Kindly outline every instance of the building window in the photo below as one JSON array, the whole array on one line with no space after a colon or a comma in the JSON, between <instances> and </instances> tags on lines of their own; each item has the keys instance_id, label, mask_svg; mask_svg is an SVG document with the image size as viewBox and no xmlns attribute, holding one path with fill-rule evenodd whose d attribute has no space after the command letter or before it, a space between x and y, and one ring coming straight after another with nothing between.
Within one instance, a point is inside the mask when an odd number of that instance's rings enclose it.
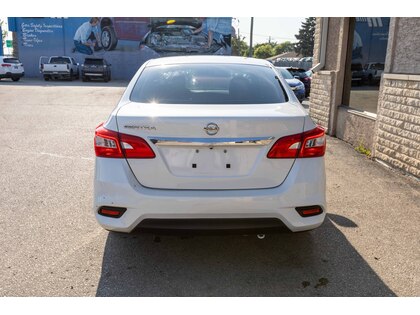
<instances>
[{"instance_id":1,"label":"building window","mask_svg":"<svg viewBox=\"0 0 420 315\"><path fill-rule=\"evenodd\" d=\"M346 72L345 89L343 95L343 103L357 110L375 113L377 112L379 89L382 74L384 70L388 39L390 18L388 17L357 17L350 19L349 38L349 44L347 52Z\"/></svg>"}]
</instances>

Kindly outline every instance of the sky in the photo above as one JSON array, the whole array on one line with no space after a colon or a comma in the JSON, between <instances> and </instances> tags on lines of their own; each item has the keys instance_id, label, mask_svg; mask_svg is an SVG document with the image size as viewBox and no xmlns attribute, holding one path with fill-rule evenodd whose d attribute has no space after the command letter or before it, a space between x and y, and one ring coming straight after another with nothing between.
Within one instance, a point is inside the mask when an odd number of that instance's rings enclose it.
<instances>
[{"instance_id":1,"label":"sky","mask_svg":"<svg viewBox=\"0 0 420 315\"><path fill-rule=\"evenodd\" d=\"M303 17L254 17L253 38L253 44L268 42L271 36L271 40L280 43L286 41L296 41L295 34L298 34L302 22L307 18ZM233 24L238 33L238 27L239 29L239 35L246 37L245 41L249 44L251 17L234 17Z\"/></svg>"}]
</instances>

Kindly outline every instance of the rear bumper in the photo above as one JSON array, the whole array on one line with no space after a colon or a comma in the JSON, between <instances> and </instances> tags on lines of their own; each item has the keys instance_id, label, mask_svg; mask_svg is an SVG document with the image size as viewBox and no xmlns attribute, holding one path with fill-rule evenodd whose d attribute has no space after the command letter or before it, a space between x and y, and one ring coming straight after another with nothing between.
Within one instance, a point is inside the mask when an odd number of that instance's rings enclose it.
<instances>
[{"instance_id":1,"label":"rear bumper","mask_svg":"<svg viewBox=\"0 0 420 315\"><path fill-rule=\"evenodd\" d=\"M17 73L7 72L3 74L0 74L0 78L20 78L24 76L24 72L20 73Z\"/></svg>"},{"instance_id":2,"label":"rear bumper","mask_svg":"<svg viewBox=\"0 0 420 315\"><path fill-rule=\"evenodd\" d=\"M104 72L96 72L86 71L82 71L82 76L86 76L101 77L105 77L107 74Z\"/></svg>"},{"instance_id":3,"label":"rear bumper","mask_svg":"<svg viewBox=\"0 0 420 315\"><path fill-rule=\"evenodd\" d=\"M93 210L96 218L100 225L109 230L124 232L130 232L150 219L258 219L266 218L279 220L290 230L294 232L313 229L321 225L324 220L326 208L325 187L325 171L324 158L297 159L292 169L284 182L280 186L267 189L235 190L174 190L152 189L141 186L133 175L125 159L96 158L94 186L94 203ZM106 217L98 214L98 209L102 206L111 206L128 208L126 212L119 218ZM314 216L302 218L294 208L310 205L318 205L322 207L324 213Z\"/></svg>"},{"instance_id":4,"label":"rear bumper","mask_svg":"<svg viewBox=\"0 0 420 315\"><path fill-rule=\"evenodd\" d=\"M222 219L146 219L141 221L139 225L135 228L135 232L151 232L161 234L174 234L179 233L186 234L190 233L197 234L216 234L220 233L225 234L245 234L279 232L290 232L290 231L283 222L275 218L258 218Z\"/></svg>"},{"instance_id":5,"label":"rear bumper","mask_svg":"<svg viewBox=\"0 0 420 315\"><path fill-rule=\"evenodd\" d=\"M59 79L69 79L71 78L71 74L68 72L44 72L43 75L43 77Z\"/></svg>"}]
</instances>

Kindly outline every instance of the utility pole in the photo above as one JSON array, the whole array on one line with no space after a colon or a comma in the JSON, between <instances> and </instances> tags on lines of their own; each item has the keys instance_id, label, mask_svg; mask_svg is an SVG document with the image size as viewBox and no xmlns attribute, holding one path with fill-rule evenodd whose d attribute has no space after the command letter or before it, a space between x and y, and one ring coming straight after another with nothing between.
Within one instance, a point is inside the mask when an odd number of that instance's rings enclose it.
<instances>
[{"instance_id":1,"label":"utility pole","mask_svg":"<svg viewBox=\"0 0 420 315\"><path fill-rule=\"evenodd\" d=\"M249 53L249 57L252 57L253 55L253 28L254 18L252 17L251 16L250 32L250 42Z\"/></svg>"}]
</instances>

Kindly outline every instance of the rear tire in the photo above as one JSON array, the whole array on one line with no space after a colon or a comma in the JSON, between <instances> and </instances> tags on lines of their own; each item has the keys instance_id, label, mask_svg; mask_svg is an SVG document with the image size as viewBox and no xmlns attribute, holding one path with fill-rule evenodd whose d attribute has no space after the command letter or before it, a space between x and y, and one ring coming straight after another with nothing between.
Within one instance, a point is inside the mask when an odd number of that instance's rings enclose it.
<instances>
[{"instance_id":1,"label":"rear tire","mask_svg":"<svg viewBox=\"0 0 420 315\"><path fill-rule=\"evenodd\" d=\"M14 77L16 78L12 78L12 81L16 82L20 80L20 77Z\"/></svg>"},{"instance_id":2,"label":"rear tire","mask_svg":"<svg viewBox=\"0 0 420 315\"><path fill-rule=\"evenodd\" d=\"M49 76L44 76L44 80L47 81L51 80L50 79Z\"/></svg>"}]
</instances>

